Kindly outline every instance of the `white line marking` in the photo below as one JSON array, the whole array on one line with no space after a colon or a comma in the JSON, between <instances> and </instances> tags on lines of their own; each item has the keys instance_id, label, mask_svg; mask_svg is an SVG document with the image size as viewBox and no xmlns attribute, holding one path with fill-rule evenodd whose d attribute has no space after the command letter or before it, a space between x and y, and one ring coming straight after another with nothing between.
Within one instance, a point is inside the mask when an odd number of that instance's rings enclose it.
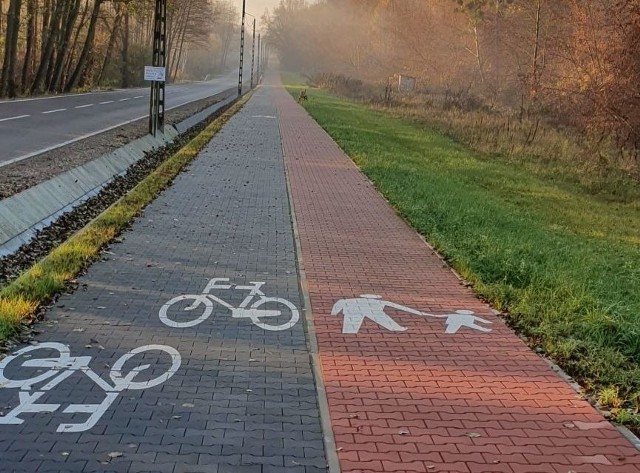
<instances>
[{"instance_id":1,"label":"white line marking","mask_svg":"<svg viewBox=\"0 0 640 473\"><path fill-rule=\"evenodd\" d=\"M144 96L138 96L134 97L134 99L137 99L144 98Z\"/></svg>"},{"instance_id":2,"label":"white line marking","mask_svg":"<svg viewBox=\"0 0 640 473\"><path fill-rule=\"evenodd\" d=\"M1 119L0 118L0 122L11 121L11 120L15 120L28 117L31 115L21 115L19 116L12 117Z\"/></svg>"},{"instance_id":3,"label":"white line marking","mask_svg":"<svg viewBox=\"0 0 640 473\"><path fill-rule=\"evenodd\" d=\"M100 105L104 105L113 103L116 102L112 100L110 101L100 102Z\"/></svg>"},{"instance_id":4,"label":"white line marking","mask_svg":"<svg viewBox=\"0 0 640 473\"><path fill-rule=\"evenodd\" d=\"M87 105L83 105L74 107L75 109L79 109L86 108L94 106L94 104L85 104Z\"/></svg>"},{"instance_id":5,"label":"white line marking","mask_svg":"<svg viewBox=\"0 0 640 473\"><path fill-rule=\"evenodd\" d=\"M124 99L120 99L119 102L123 102L131 100L131 98L122 98Z\"/></svg>"},{"instance_id":6,"label":"white line marking","mask_svg":"<svg viewBox=\"0 0 640 473\"><path fill-rule=\"evenodd\" d=\"M21 156L6 161L0 162L0 168L34 157L47 152L52 151L88 138L98 135L143 119L148 119L148 114L134 118L106 128L80 136L62 143L58 144ZM165 109L165 112L181 107L188 104L209 98L216 95L236 89L232 88L213 93L211 96L202 97L169 107Z\"/></svg>"},{"instance_id":7,"label":"white line marking","mask_svg":"<svg viewBox=\"0 0 640 473\"><path fill-rule=\"evenodd\" d=\"M41 113L44 114L50 114L60 112L66 111L68 109L64 108L62 109L56 109L43 112Z\"/></svg>"}]
</instances>

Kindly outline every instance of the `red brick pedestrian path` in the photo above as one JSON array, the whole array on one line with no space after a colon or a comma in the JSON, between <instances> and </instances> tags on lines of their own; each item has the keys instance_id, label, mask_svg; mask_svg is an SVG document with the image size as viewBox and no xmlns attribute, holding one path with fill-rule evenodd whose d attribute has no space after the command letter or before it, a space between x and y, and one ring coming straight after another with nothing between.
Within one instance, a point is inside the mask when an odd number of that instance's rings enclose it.
<instances>
[{"instance_id":1,"label":"red brick pedestrian path","mask_svg":"<svg viewBox=\"0 0 640 473\"><path fill-rule=\"evenodd\" d=\"M425 243L395 213L348 158L290 96L281 89L277 101L286 162L291 189L331 417L342 472L540 472L559 473L614 472L627 473L640 472L640 453L613 427L608 423L541 359L533 352L460 282ZM331 315L334 304L341 299L356 298L363 294L381 295L385 300L437 315L451 314L460 309L473 311L479 316L492 322L490 334L463 327L455 334L445 334L445 319L415 316L387 307L386 312L407 331L390 331L367 319L356 334L343 334L343 315Z\"/></svg>"}]
</instances>

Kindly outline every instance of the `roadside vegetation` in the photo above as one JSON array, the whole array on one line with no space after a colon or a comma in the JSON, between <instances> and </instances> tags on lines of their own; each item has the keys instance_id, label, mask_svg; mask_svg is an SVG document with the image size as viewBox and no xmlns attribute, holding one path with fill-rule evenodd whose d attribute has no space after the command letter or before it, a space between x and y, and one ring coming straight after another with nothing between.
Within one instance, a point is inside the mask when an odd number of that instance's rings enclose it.
<instances>
[{"instance_id":1,"label":"roadside vegetation","mask_svg":"<svg viewBox=\"0 0 640 473\"><path fill-rule=\"evenodd\" d=\"M189 164L220 129L248 100L250 93L226 111L185 146L167 160L129 192L95 219L18 278L0 289L0 344L18 333L21 327L29 323L36 317L38 310L66 288L83 269L98 256L103 247L108 244L129 225L132 220Z\"/></svg>"},{"instance_id":2,"label":"roadside vegetation","mask_svg":"<svg viewBox=\"0 0 640 473\"><path fill-rule=\"evenodd\" d=\"M640 421L640 186L623 172L598 165L576 166L553 155L537 155L513 148L498 135L493 146L485 139L472 150L474 130L465 130L470 119L458 111L459 121L439 119L433 111L402 107L385 108L346 100L317 89L309 89L305 108L358 165L397 210L415 228L446 258L456 271L473 284L475 291L500 311L531 346L551 357L583 386L602 407L610 409L616 419L638 430ZM291 75L283 76L295 98L304 87ZM559 131L549 131L558 134L549 143L568 138Z\"/></svg>"}]
</instances>

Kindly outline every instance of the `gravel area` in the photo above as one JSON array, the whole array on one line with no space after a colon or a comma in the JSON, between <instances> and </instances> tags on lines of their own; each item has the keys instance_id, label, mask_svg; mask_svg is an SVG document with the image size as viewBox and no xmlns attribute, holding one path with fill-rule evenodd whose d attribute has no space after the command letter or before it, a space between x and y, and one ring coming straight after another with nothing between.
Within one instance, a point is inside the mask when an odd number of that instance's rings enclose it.
<instances>
[{"instance_id":1,"label":"gravel area","mask_svg":"<svg viewBox=\"0 0 640 473\"><path fill-rule=\"evenodd\" d=\"M129 124L49 152L0 168L0 199L9 197L37 184L101 156L107 154L148 133L148 119L142 119ZM175 124L236 93L235 89L229 90L166 112L166 124Z\"/></svg>"}]
</instances>

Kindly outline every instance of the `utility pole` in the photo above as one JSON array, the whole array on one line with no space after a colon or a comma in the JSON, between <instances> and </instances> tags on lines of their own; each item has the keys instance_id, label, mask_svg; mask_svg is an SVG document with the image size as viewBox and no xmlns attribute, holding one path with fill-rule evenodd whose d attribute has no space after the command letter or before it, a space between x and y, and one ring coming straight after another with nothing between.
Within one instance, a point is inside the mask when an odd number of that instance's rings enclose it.
<instances>
[{"instance_id":1,"label":"utility pole","mask_svg":"<svg viewBox=\"0 0 640 473\"><path fill-rule=\"evenodd\" d=\"M154 18L153 56L152 61L152 66L158 68L166 68L167 23L167 0L156 0ZM150 101L149 128L149 132L155 136L158 129L164 132L165 102L165 80L152 80L151 84Z\"/></svg>"},{"instance_id":2,"label":"utility pole","mask_svg":"<svg viewBox=\"0 0 640 473\"><path fill-rule=\"evenodd\" d=\"M262 51L261 38L261 34L258 34L258 45L257 66L257 83L259 84L261 81L261 75L262 77L261 68L261 57Z\"/></svg>"},{"instance_id":3,"label":"utility pole","mask_svg":"<svg viewBox=\"0 0 640 473\"><path fill-rule=\"evenodd\" d=\"M254 72L255 58L256 36L256 20L254 17L253 22L253 30L252 51L251 73L251 87L253 90L254 84Z\"/></svg>"},{"instance_id":4,"label":"utility pole","mask_svg":"<svg viewBox=\"0 0 640 473\"><path fill-rule=\"evenodd\" d=\"M244 58L245 31L246 4L246 0L243 0L242 14L241 25L241 29L240 58L239 71L238 94L239 98L242 94Z\"/></svg>"}]
</instances>

